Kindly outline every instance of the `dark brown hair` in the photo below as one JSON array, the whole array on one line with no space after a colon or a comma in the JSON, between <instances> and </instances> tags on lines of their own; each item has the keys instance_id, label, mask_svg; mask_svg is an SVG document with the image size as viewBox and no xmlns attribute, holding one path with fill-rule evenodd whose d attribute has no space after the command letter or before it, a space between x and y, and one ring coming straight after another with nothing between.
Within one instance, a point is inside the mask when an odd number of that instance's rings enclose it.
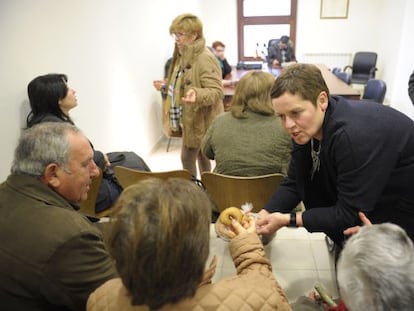
<instances>
[{"instance_id":1,"label":"dark brown hair","mask_svg":"<svg viewBox=\"0 0 414 311\"><path fill-rule=\"evenodd\" d=\"M212 43L212 48L215 49L216 49L216 48L221 46L221 47L225 48L224 42L223 44L221 41L216 41Z\"/></svg>"},{"instance_id":2,"label":"dark brown hair","mask_svg":"<svg viewBox=\"0 0 414 311\"><path fill-rule=\"evenodd\" d=\"M206 193L193 183L183 179L173 178L166 181L158 179L148 179L125 189L116 203L116 211L115 218L108 241L109 250L115 261L120 276L131 297L131 305L146 305L153 309L157 309L168 303L175 303L182 299L193 296L202 278L209 251L209 227L211 220L212 204Z\"/></svg>"},{"instance_id":3,"label":"dark brown hair","mask_svg":"<svg viewBox=\"0 0 414 311\"><path fill-rule=\"evenodd\" d=\"M287 92L293 95L299 94L303 99L311 101L315 105L316 105L318 97L323 90L329 98L329 90L319 68L311 64L293 64L284 69L278 78L276 79L271 92L271 98L278 98Z\"/></svg>"}]
</instances>

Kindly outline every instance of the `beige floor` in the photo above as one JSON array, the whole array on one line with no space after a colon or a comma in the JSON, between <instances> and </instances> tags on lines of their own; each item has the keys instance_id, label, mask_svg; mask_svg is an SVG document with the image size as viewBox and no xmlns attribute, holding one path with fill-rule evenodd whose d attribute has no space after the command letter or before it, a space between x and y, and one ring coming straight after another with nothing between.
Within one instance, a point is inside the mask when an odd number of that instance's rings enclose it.
<instances>
[{"instance_id":1,"label":"beige floor","mask_svg":"<svg viewBox=\"0 0 414 311\"><path fill-rule=\"evenodd\" d=\"M307 294L312 290L313 286L316 282L320 282L326 287L333 297L338 297L336 285L334 269L333 256L328 252L325 241L325 235L322 233L309 233L303 228L283 228L278 231L275 239L265 247L266 254L270 259L272 263L274 274L281 285L285 290L290 301L294 301L298 296ZM163 140L145 160L152 171L163 171L181 168L180 155L181 140L176 138L171 140L169 151L166 153L167 143L167 139ZM216 255L218 259L218 264L215 276L213 280L218 280L226 276L234 275L236 271L230 257L227 243L216 236L212 227L211 233L210 246L211 252L210 257Z\"/></svg>"}]
</instances>

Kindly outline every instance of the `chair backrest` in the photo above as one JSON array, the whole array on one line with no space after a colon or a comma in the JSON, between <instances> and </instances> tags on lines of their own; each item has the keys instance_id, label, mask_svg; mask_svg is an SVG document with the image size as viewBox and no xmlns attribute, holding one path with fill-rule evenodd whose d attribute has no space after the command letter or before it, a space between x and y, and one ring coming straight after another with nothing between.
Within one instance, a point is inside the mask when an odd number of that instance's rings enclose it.
<instances>
[{"instance_id":1,"label":"chair backrest","mask_svg":"<svg viewBox=\"0 0 414 311\"><path fill-rule=\"evenodd\" d=\"M280 38L276 39L270 39L268 42L268 48L272 46L277 46L280 40Z\"/></svg>"},{"instance_id":2,"label":"chair backrest","mask_svg":"<svg viewBox=\"0 0 414 311\"><path fill-rule=\"evenodd\" d=\"M357 52L354 56L352 68L352 72L351 79L352 83L366 84L369 79L375 78L375 71L377 70L376 66L377 58L377 53L373 52ZM344 67L346 68L350 66Z\"/></svg>"},{"instance_id":3,"label":"chair backrest","mask_svg":"<svg viewBox=\"0 0 414 311\"><path fill-rule=\"evenodd\" d=\"M274 55L278 47L278 44L280 41L279 37L278 39L270 39L268 42L267 49L267 53L266 60L269 64L270 66L270 58L269 60L270 55Z\"/></svg>"},{"instance_id":4,"label":"chair backrest","mask_svg":"<svg viewBox=\"0 0 414 311\"><path fill-rule=\"evenodd\" d=\"M335 72L335 75L340 79L349 85L350 83L351 85L351 77L349 73L342 71L337 72L339 71Z\"/></svg>"},{"instance_id":5,"label":"chair backrest","mask_svg":"<svg viewBox=\"0 0 414 311\"><path fill-rule=\"evenodd\" d=\"M261 210L268 201L279 185L284 178L284 175L277 173L260 176L250 177L231 176L210 172L203 172L201 176L201 180L208 194L216 206L219 213L226 208L232 206L241 207L241 205L248 202L253 204L253 212L257 212Z\"/></svg>"},{"instance_id":6,"label":"chair backrest","mask_svg":"<svg viewBox=\"0 0 414 311\"><path fill-rule=\"evenodd\" d=\"M87 199L80 204L80 208L79 211L84 214L90 216L96 216L95 207L98 194L101 184L103 176L103 175L100 169L99 171L99 175L92 179L88 193L88 195Z\"/></svg>"},{"instance_id":7,"label":"chair backrest","mask_svg":"<svg viewBox=\"0 0 414 311\"><path fill-rule=\"evenodd\" d=\"M386 92L387 86L386 88L386 84L383 80L377 79L370 79L365 87L362 98L363 99L371 100L382 104L384 100Z\"/></svg>"},{"instance_id":8,"label":"chair backrest","mask_svg":"<svg viewBox=\"0 0 414 311\"><path fill-rule=\"evenodd\" d=\"M120 185L124 188L128 187L128 186L139 182L142 180L149 178L158 178L162 179L175 178L183 178L189 180L193 179L191 173L187 170L178 170L159 172L155 172L141 171L130 169L126 167L120 166L115 166L113 169L116 177Z\"/></svg>"}]
</instances>

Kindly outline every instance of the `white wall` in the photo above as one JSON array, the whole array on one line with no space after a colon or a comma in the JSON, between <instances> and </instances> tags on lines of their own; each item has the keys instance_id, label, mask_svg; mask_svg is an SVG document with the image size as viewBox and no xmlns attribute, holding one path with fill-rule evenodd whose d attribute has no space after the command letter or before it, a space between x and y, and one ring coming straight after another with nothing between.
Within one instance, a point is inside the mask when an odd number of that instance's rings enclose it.
<instances>
[{"instance_id":1,"label":"white wall","mask_svg":"<svg viewBox=\"0 0 414 311\"><path fill-rule=\"evenodd\" d=\"M385 103L401 111L414 119L414 109L407 95L408 76L414 69L414 38L411 33L414 28L414 21L411 15L414 10L414 2L409 0L397 0L393 1L379 0L349 1L349 11L347 19L320 19L320 0L298 0L297 36L296 49L298 60L304 53L333 52L353 53L360 51L374 51L378 53L377 68L377 78L383 79L387 84L387 90Z\"/></svg>"},{"instance_id":2,"label":"white wall","mask_svg":"<svg viewBox=\"0 0 414 311\"><path fill-rule=\"evenodd\" d=\"M394 75L394 79L390 78L388 85L391 90L391 106L392 106L404 112L414 120L414 107L408 96L408 82L410 74L414 71L414 38L413 34L414 26L414 20L412 17L412 12L414 12L414 1L407 0L405 6L403 6L404 14L402 17L402 27L399 31L397 30L398 37L395 48L389 58L389 65L391 68L395 68ZM389 44L389 41L385 40L384 44ZM393 38L392 34L389 38Z\"/></svg>"},{"instance_id":3,"label":"white wall","mask_svg":"<svg viewBox=\"0 0 414 311\"><path fill-rule=\"evenodd\" d=\"M204 32L207 45L211 46L212 42L217 41L215 40L222 41L226 46L225 56L230 64L235 66L238 61L237 50L238 52L237 29L237 0L212 0L204 1L200 0L200 5L201 17L204 23Z\"/></svg>"},{"instance_id":4,"label":"white wall","mask_svg":"<svg viewBox=\"0 0 414 311\"><path fill-rule=\"evenodd\" d=\"M97 149L103 151L132 150L141 155L148 153L162 135L160 124L160 94L153 89L152 81L163 76L164 63L173 50L174 43L169 34L168 28L173 18L179 14L189 12L199 15L198 1L179 1L157 0L147 1L125 0L120 1L82 0L61 1L53 0L0 0L0 108L1 112L0 119L1 151L0 181L8 175L14 148L28 111L26 89L28 82L37 75L54 72L65 73L69 75L69 83L77 92L79 106L70 113L75 122L89 137Z\"/></svg>"},{"instance_id":5,"label":"white wall","mask_svg":"<svg viewBox=\"0 0 414 311\"><path fill-rule=\"evenodd\" d=\"M104 151L131 150L145 156L161 137L160 116L160 95L152 88L152 80L162 77L164 63L173 51L173 42L167 31L172 19L180 13L190 12L200 16L204 24L204 32L209 46L215 39L226 43L226 56L233 66L237 61L237 9L236 0L211 0L207 1L163 0L142 1L128 0L117 1L113 0L0 0L0 118L1 151L0 181L8 175L14 149L27 112L27 102L26 88L29 81L37 75L53 72L68 73L70 84L77 92L79 106L74 110L72 115L76 123L89 137L97 149ZM378 76L388 83L387 103L413 117L413 108L407 96L407 86L408 76L414 68L414 40L411 34L414 24L409 12L414 12L414 2L409 0L368 0L360 1L350 0L349 18L341 20L323 20L319 18L320 0L298 0L298 12L296 49L299 61L302 54L313 52L354 52L364 50L378 51Z\"/></svg>"}]
</instances>

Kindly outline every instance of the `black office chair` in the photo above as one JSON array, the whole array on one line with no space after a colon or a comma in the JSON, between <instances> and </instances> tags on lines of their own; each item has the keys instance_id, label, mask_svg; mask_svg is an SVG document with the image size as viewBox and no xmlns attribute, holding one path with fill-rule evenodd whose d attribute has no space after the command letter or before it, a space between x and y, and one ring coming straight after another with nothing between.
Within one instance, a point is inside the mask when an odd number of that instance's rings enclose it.
<instances>
[{"instance_id":1,"label":"black office chair","mask_svg":"<svg viewBox=\"0 0 414 311\"><path fill-rule=\"evenodd\" d=\"M386 84L383 80L377 79L369 79L367 83L364 90L362 98L363 99L371 100L376 102L382 104L384 100L386 92Z\"/></svg>"},{"instance_id":2,"label":"black office chair","mask_svg":"<svg viewBox=\"0 0 414 311\"><path fill-rule=\"evenodd\" d=\"M351 85L351 77L349 73L342 71L338 72L333 73L340 79L349 85L350 83Z\"/></svg>"},{"instance_id":3,"label":"black office chair","mask_svg":"<svg viewBox=\"0 0 414 311\"><path fill-rule=\"evenodd\" d=\"M377 70L376 66L377 58L377 53L373 52L359 52L355 53L352 66L345 66L343 72L350 68L352 70L351 77L351 83L360 84L366 84L369 79L375 79L375 71Z\"/></svg>"},{"instance_id":4,"label":"black office chair","mask_svg":"<svg viewBox=\"0 0 414 311\"><path fill-rule=\"evenodd\" d=\"M280 40L280 38L276 39L270 39L268 43L268 49L272 46L277 46Z\"/></svg>"}]
</instances>

